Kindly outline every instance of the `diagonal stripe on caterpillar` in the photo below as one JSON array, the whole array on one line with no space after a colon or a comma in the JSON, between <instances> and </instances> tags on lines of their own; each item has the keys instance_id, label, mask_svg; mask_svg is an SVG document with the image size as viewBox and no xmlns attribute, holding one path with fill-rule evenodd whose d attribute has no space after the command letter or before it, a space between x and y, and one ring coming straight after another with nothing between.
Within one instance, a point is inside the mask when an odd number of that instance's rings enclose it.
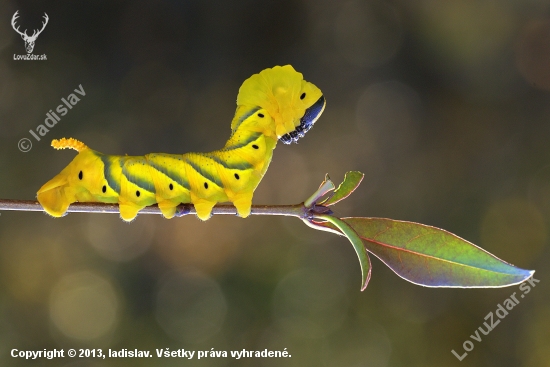
<instances>
[{"instance_id":1,"label":"diagonal stripe on caterpillar","mask_svg":"<svg viewBox=\"0 0 550 367\"><path fill-rule=\"evenodd\" d=\"M224 148L210 153L192 153L178 154L153 153L142 156L122 156L106 155L93 150L74 138L54 140L51 145L57 149L71 148L79 152L72 162L56 176L41 187L37 194L38 200L47 213L55 217L63 216L72 202L99 202L119 204L121 218L126 221L132 221L143 207L157 203L165 218L172 218L179 203L193 203L199 219L206 220L210 217L213 206L220 202L233 202L239 215L244 218L250 214L253 193L267 170L278 139L287 144L298 141L313 125L324 110L325 100L319 88L303 79L302 75L294 70L292 66L286 65L263 70L247 79L239 89L236 112L231 125L232 133Z\"/></svg>"}]
</instances>

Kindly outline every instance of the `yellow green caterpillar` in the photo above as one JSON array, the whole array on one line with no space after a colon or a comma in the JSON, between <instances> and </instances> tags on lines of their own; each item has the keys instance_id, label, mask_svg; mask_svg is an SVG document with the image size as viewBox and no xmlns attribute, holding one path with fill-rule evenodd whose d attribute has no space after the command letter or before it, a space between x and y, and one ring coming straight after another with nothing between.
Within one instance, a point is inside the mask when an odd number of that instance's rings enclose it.
<instances>
[{"instance_id":1,"label":"yellow green caterpillar","mask_svg":"<svg viewBox=\"0 0 550 367\"><path fill-rule=\"evenodd\" d=\"M295 71L291 65L266 69L246 80L239 89L236 112L231 125L232 133L224 148L210 153L194 153L178 154L153 153L142 156L120 156L106 155L90 149L83 143L71 138L52 141L52 146L57 149L72 148L79 152L72 162L38 191L37 198L47 213L55 217L63 216L72 202L86 202L119 203L121 218L126 221L132 221L142 208L157 203L164 217L171 218L175 215L176 207L181 203L193 203L199 219L206 220L210 217L213 206L220 202L232 202L243 219L250 214L253 193L269 166L278 139L287 144L300 139L313 125L324 110L325 100L319 88L303 79L302 74Z\"/></svg>"}]
</instances>

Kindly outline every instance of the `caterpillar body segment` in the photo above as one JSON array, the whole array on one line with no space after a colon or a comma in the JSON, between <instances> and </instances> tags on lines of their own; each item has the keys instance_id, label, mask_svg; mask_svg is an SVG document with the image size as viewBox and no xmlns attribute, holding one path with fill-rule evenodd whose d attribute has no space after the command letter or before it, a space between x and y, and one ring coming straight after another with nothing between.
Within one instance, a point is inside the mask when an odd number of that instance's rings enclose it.
<instances>
[{"instance_id":1,"label":"caterpillar body segment","mask_svg":"<svg viewBox=\"0 0 550 367\"><path fill-rule=\"evenodd\" d=\"M63 216L72 202L99 202L119 204L121 218L126 221L132 221L142 208L157 203L165 218L173 218L178 204L192 202L200 219L206 220L210 217L213 206L220 202L232 202L243 219L250 214L253 194L268 168L278 140L288 143L299 140L323 112L325 100L320 90L314 85L303 80L302 76L289 65L267 69L246 80L240 88L237 100L237 109L231 125L232 133L224 148L210 153L191 153L179 154L153 153L142 156L120 156L106 155L91 149L76 139L53 140L52 144L56 149L71 148L79 152L72 162L57 175L40 188L36 196L46 212L55 217Z\"/></svg>"}]
</instances>

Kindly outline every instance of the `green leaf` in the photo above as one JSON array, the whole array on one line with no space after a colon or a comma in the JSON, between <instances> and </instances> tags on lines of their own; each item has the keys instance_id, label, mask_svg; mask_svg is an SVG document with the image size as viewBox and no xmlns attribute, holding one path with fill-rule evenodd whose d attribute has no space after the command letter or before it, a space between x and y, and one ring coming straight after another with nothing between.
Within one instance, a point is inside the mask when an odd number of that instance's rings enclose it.
<instances>
[{"instance_id":1,"label":"green leaf","mask_svg":"<svg viewBox=\"0 0 550 367\"><path fill-rule=\"evenodd\" d=\"M328 222L341 231L348 239L352 244L356 252L359 259L362 273L362 284L361 291L363 291L367 286L371 276L371 265L369 257L361 239L351 226L350 226L343 221L339 219L329 215L317 215L313 218L317 219L321 219Z\"/></svg>"},{"instance_id":2,"label":"green leaf","mask_svg":"<svg viewBox=\"0 0 550 367\"><path fill-rule=\"evenodd\" d=\"M346 198L352 193L354 192L364 178L364 174L360 172L356 171L350 171L345 174L343 182L339 186L334 192L332 196L320 204L326 206L333 205L342 200Z\"/></svg>"},{"instance_id":3,"label":"green leaf","mask_svg":"<svg viewBox=\"0 0 550 367\"><path fill-rule=\"evenodd\" d=\"M518 268L502 260L469 242L447 231L426 225L410 222L379 218L341 218L362 238L366 248L383 262L402 278L416 284L431 287L460 287L467 288L504 287L520 283L529 278L535 272ZM328 223L314 223L325 227L340 228L332 226Z\"/></svg>"}]
</instances>

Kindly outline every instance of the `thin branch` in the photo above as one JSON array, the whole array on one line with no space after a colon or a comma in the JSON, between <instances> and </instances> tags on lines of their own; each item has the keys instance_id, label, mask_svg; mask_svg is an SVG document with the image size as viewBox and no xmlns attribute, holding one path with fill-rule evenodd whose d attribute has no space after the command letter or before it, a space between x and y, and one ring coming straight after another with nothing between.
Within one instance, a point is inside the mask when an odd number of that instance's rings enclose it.
<instances>
[{"instance_id":1,"label":"thin branch","mask_svg":"<svg viewBox=\"0 0 550 367\"><path fill-rule=\"evenodd\" d=\"M253 205L251 215L268 215L291 216L300 218L304 218L308 217L308 210L303 203L292 205ZM67 212L96 213L110 213L119 214L119 204L95 203L74 203L69 206ZM0 199L0 211L8 210L15 211L36 211L43 212L44 210L40 204L36 201L26 200L22 200ZM236 208L232 205L223 204L214 206L212 213L214 215L237 215ZM181 204L177 207L176 216L182 216L192 214L197 214L192 204ZM157 205L152 205L141 210L138 214L162 214Z\"/></svg>"},{"instance_id":2,"label":"thin branch","mask_svg":"<svg viewBox=\"0 0 550 367\"><path fill-rule=\"evenodd\" d=\"M314 215L321 214L332 214L332 212L328 207L316 204L315 201L322 196L334 189L334 185L326 175L325 180L312 196L307 201L307 205L303 203L292 205L252 205L251 215L265 215L288 216L296 217L305 220L312 219ZM90 213L110 213L119 214L119 208L118 204L99 203L73 203L68 208L67 213L73 212ZM19 211L35 211L44 212L43 207L36 201L24 200L0 199L0 211L6 210ZM236 208L232 205L222 204L213 206L212 215L237 215ZM183 216L191 214L196 214L195 207L191 204L180 204L176 210L176 216ZM139 211L139 214L161 214L161 211L156 204L151 206L146 207Z\"/></svg>"}]
</instances>

